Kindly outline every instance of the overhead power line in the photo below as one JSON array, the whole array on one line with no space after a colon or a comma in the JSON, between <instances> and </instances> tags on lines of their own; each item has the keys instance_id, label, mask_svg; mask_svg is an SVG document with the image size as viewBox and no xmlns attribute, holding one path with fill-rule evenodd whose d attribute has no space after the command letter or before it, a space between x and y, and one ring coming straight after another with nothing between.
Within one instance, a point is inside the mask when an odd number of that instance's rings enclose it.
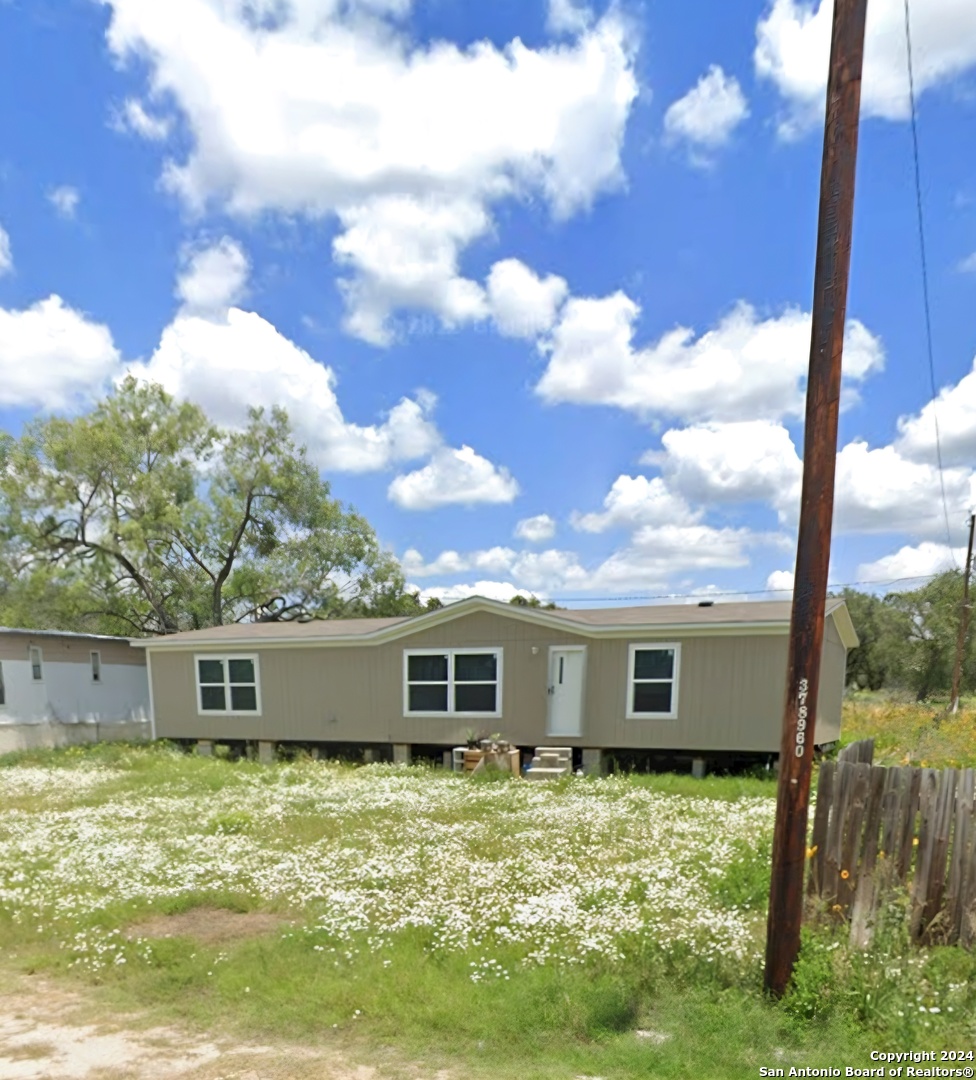
<instances>
[{"instance_id":1,"label":"overhead power line","mask_svg":"<svg viewBox=\"0 0 976 1080\"><path fill-rule=\"evenodd\" d=\"M775 594L792 594L793 589L738 589L732 590L689 593L674 593L595 597L583 596L551 598L551 602L607 602L691 599L704 600L722 596L749 596ZM871 585L891 585L909 581L922 582L933 580L939 574L913 575L889 579L868 579L860 581L827 585L829 590L836 590Z\"/></svg>"},{"instance_id":2,"label":"overhead power line","mask_svg":"<svg viewBox=\"0 0 976 1080\"><path fill-rule=\"evenodd\" d=\"M928 365L932 398L931 403L935 435L936 452L947 542L954 567L959 569L953 550L945 485L940 434L936 404L937 390L934 366L934 355L928 277L920 170L920 161L914 81L910 10L909 0L904 0L905 31L911 119L917 216Z\"/></svg>"}]
</instances>

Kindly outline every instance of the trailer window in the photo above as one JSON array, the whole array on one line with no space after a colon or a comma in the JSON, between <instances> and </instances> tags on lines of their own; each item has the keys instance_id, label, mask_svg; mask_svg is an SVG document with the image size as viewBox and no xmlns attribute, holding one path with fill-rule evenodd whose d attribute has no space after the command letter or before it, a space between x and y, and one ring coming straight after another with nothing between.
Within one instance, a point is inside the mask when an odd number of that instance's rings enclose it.
<instances>
[{"instance_id":1,"label":"trailer window","mask_svg":"<svg viewBox=\"0 0 976 1080\"><path fill-rule=\"evenodd\" d=\"M203 713L244 714L261 714L258 658L254 656L207 655L195 657L198 700L198 712Z\"/></svg>"},{"instance_id":2,"label":"trailer window","mask_svg":"<svg viewBox=\"0 0 976 1080\"><path fill-rule=\"evenodd\" d=\"M629 719L651 718L672 719L677 717L678 679L680 656L680 645L673 643L631 644L629 652L628 693L627 715Z\"/></svg>"},{"instance_id":3,"label":"trailer window","mask_svg":"<svg viewBox=\"0 0 976 1080\"><path fill-rule=\"evenodd\" d=\"M501 684L502 650L494 648L479 649L404 650L404 715L431 715L497 717L501 715Z\"/></svg>"}]
</instances>

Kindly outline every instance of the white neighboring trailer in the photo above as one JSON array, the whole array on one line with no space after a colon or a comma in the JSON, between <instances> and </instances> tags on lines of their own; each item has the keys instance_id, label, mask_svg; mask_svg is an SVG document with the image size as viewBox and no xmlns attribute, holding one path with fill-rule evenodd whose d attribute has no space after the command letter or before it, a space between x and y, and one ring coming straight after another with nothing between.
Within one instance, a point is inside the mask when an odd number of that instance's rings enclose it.
<instances>
[{"instance_id":1,"label":"white neighboring trailer","mask_svg":"<svg viewBox=\"0 0 976 1080\"><path fill-rule=\"evenodd\" d=\"M0 753L45 746L71 745L106 740L151 738L149 688L144 650L131 647L127 638L56 631L0 628Z\"/></svg>"}]
</instances>

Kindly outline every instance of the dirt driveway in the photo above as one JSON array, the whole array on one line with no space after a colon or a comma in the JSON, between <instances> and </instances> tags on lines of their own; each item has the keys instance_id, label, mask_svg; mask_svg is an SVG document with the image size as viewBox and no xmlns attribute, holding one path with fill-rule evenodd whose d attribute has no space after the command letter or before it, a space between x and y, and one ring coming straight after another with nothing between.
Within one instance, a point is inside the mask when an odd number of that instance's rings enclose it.
<instances>
[{"instance_id":1,"label":"dirt driveway","mask_svg":"<svg viewBox=\"0 0 976 1080\"><path fill-rule=\"evenodd\" d=\"M276 1045L207 1038L171 1027L143 1027L138 1016L107 1018L97 1013L81 994L35 976L5 977L0 984L0 1080L257 1080L381 1080L397 1078L416 1080L451 1080L448 1074L397 1064L383 1069L352 1063L336 1051L284 1043Z\"/></svg>"}]
</instances>

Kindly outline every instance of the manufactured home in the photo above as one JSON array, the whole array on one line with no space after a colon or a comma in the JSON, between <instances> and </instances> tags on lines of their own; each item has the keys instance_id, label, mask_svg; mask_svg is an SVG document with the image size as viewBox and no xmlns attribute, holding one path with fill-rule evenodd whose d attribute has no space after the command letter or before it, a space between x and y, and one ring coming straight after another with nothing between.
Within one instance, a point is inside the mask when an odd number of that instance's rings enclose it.
<instances>
[{"instance_id":1,"label":"manufactured home","mask_svg":"<svg viewBox=\"0 0 976 1080\"><path fill-rule=\"evenodd\" d=\"M50 630L0 628L0 752L40 745L56 745L107 737L123 738L149 736L149 693L145 651L132 647L126 638Z\"/></svg>"},{"instance_id":2,"label":"manufactured home","mask_svg":"<svg viewBox=\"0 0 976 1080\"><path fill-rule=\"evenodd\" d=\"M520 607L476 597L415 617L236 624L131 642L146 651L156 736L181 740L274 744L392 748L394 760L409 760L412 750L446 750L465 742L469 733L498 733L519 747L555 744L571 747L588 768L598 767L605 752L651 751L706 760L725 756L768 757L778 754L784 702L790 602L712 603L577 610L548 610ZM830 744L839 738L847 651L859 643L844 601L828 599L815 742Z\"/></svg>"}]
</instances>

